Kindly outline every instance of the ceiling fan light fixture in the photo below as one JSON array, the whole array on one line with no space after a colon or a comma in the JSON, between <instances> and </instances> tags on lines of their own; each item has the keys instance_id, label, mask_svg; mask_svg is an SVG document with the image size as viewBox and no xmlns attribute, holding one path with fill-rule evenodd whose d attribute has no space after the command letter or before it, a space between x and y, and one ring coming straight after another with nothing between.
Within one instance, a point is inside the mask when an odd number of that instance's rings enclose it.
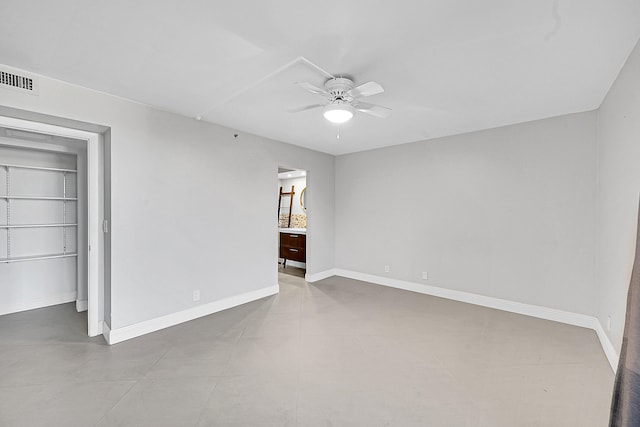
<instances>
[{"instance_id":1,"label":"ceiling fan light fixture","mask_svg":"<svg viewBox=\"0 0 640 427\"><path fill-rule=\"evenodd\" d=\"M334 124L341 124L345 123L351 119L354 115L354 109L351 105L347 104L330 104L325 107L323 115L330 122Z\"/></svg>"}]
</instances>

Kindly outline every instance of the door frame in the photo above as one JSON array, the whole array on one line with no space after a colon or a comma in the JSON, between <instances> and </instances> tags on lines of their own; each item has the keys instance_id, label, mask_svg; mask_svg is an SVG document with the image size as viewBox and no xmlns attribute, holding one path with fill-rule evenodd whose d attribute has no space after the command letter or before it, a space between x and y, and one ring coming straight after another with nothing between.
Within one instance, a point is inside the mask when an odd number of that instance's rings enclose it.
<instances>
[{"instance_id":1,"label":"door frame","mask_svg":"<svg viewBox=\"0 0 640 427\"><path fill-rule=\"evenodd\" d=\"M99 319L100 304L104 304L104 299L100 295L100 262L103 257L103 249L100 244L101 215L100 208L100 165L99 158L100 134L86 131L4 116L0 116L0 126L25 131L77 139L85 141L87 145L87 230L87 263L88 281L87 285L88 303L88 336L93 337L103 333L103 322Z\"/></svg>"}]
</instances>

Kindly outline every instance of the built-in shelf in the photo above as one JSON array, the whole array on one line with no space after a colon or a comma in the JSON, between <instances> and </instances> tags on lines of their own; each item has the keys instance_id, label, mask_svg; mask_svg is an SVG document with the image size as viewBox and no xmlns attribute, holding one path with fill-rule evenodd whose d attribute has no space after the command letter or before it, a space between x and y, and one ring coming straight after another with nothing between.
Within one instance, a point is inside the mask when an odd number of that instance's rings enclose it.
<instances>
[{"instance_id":1,"label":"built-in shelf","mask_svg":"<svg viewBox=\"0 0 640 427\"><path fill-rule=\"evenodd\" d=\"M77 253L68 253L64 254L56 254L44 255L30 256L10 258L0 258L0 263L9 263L27 261L41 260L54 259L74 257L77 257Z\"/></svg>"},{"instance_id":2,"label":"built-in shelf","mask_svg":"<svg viewBox=\"0 0 640 427\"><path fill-rule=\"evenodd\" d=\"M76 169L69 169L45 167L10 164L0 164L0 167L4 167L6 175L4 195L0 195L0 200L5 200L6 210L6 224L0 225L0 229L6 230L3 237L6 237L6 249L5 258L0 258L0 264L4 264L16 262L42 260L77 257L77 253L67 253L67 231L69 227L77 227L77 223L67 223L67 204L79 201L77 197L68 197L67 184L67 173L77 173ZM12 230L17 229L34 229L51 228L59 226L62 230L62 238L61 253L32 255L33 256L13 256L12 251L12 239L24 234L20 233L16 236L12 236ZM58 174L62 174L62 194L60 197L56 196L41 196L13 195L11 189L11 173L13 169L22 169L54 172ZM13 224L12 209L13 201L19 201L22 200L59 201L62 209L62 223L29 224ZM77 202L74 206L74 210L77 209ZM24 176L19 179L26 179Z\"/></svg>"},{"instance_id":3,"label":"built-in shelf","mask_svg":"<svg viewBox=\"0 0 640 427\"><path fill-rule=\"evenodd\" d=\"M0 199L13 200L48 200L71 201L77 201L77 198L63 197L58 197L36 196L12 196L0 195Z\"/></svg>"},{"instance_id":4,"label":"built-in shelf","mask_svg":"<svg viewBox=\"0 0 640 427\"><path fill-rule=\"evenodd\" d=\"M23 169L40 170L45 171L62 172L73 173L77 173L77 170L73 169L53 168L46 167L28 166L24 165L6 164L0 164L0 167L5 167Z\"/></svg>"},{"instance_id":5,"label":"built-in shelf","mask_svg":"<svg viewBox=\"0 0 640 427\"><path fill-rule=\"evenodd\" d=\"M55 224L37 224L5 225L0 225L0 229L6 229L27 228L37 228L54 227L52 228L59 227L74 227L78 225L74 223L59 223Z\"/></svg>"}]
</instances>

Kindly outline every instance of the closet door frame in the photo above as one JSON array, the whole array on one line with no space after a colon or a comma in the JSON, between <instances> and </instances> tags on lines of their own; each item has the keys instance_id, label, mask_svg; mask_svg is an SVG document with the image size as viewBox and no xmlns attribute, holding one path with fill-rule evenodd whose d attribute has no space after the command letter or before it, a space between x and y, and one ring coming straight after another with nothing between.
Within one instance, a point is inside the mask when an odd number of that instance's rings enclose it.
<instances>
[{"instance_id":1,"label":"closet door frame","mask_svg":"<svg viewBox=\"0 0 640 427\"><path fill-rule=\"evenodd\" d=\"M103 249L100 238L103 214L100 208L101 188L100 190L101 172L99 150L101 145L100 134L86 131L8 117L0 116L0 126L19 130L82 140L86 142L87 156L87 192L86 196L87 206L87 231L88 235L86 253L88 280L87 286L88 294L88 335L91 337L103 334L104 321L99 319L100 305L104 305L104 298L100 293L101 262L104 258Z\"/></svg>"}]
</instances>

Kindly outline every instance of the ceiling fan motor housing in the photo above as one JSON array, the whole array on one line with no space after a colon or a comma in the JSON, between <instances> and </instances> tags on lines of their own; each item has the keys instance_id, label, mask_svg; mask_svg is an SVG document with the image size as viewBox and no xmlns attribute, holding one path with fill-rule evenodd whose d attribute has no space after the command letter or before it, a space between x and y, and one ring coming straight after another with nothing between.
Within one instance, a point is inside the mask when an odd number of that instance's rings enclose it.
<instances>
[{"instance_id":1,"label":"ceiling fan motor housing","mask_svg":"<svg viewBox=\"0 0 640 427\"><path fill-rule=\"evenodd\" d=\"M345 102L350 102L354 99L348 92L353 89L355 83L351 80L346 78L335 78L328 80L325 84L325 88L329 95L329 101L333 103L334 102L344 101Z\"/></svg>"}]
</instances>

